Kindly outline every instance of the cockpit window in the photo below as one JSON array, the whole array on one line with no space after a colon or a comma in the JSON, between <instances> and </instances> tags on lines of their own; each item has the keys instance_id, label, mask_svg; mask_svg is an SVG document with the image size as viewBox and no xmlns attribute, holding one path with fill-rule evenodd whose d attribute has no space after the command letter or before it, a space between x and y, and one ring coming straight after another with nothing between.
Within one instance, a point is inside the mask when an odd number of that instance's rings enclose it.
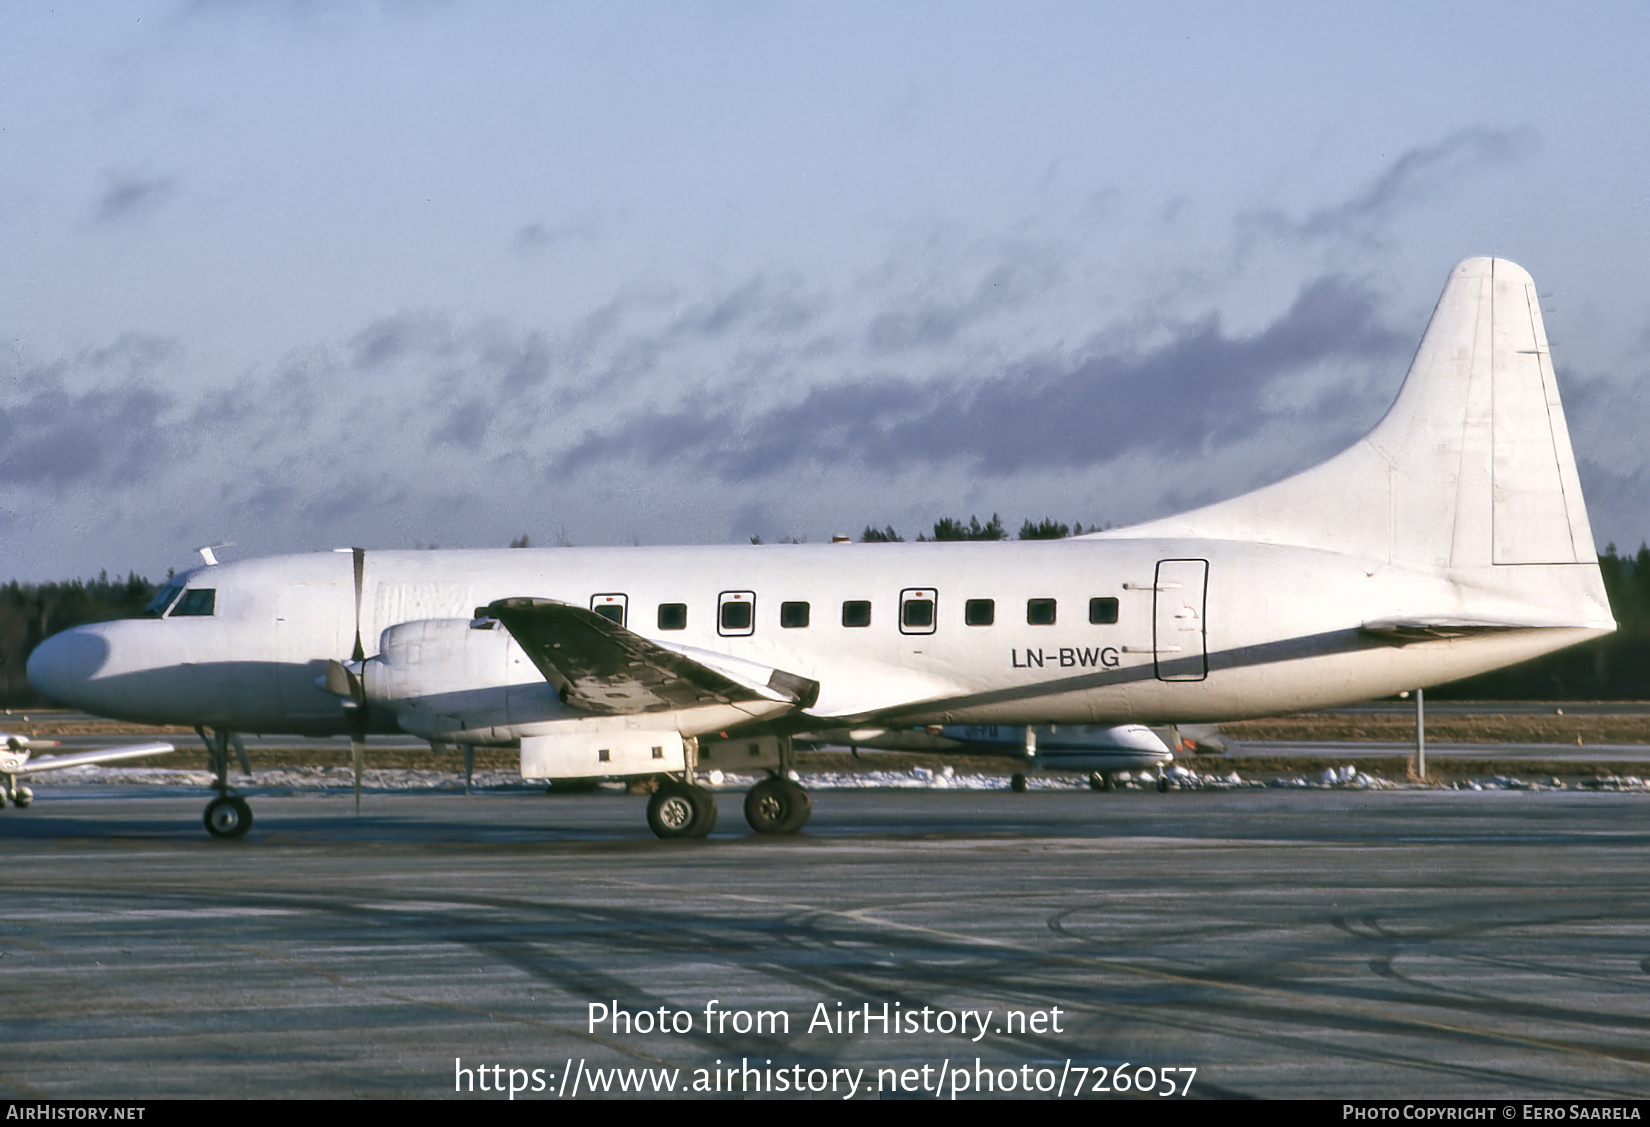
<instances>
[{"instance_id":1,"label":"cockpit window","mask_svg":"<svg viewBox=\"0 0 1650 1127\"><path fill-rule=\"evenodd\" d=\"M160 618L177 598L184 588L180 585L167 585L157 592L144 611L144 617Z\"/></svg>"},{"instance_id":2,"label":"cockpit window","mask_svg":"<svg viewBox=\"0 0 1650 1127\"><path fill-rule=\"evenodd\" d=\"M171 617L192 616L210 616L214 614L215 606L215 589L188 589L172 611Z\"/></svg>"}]
</instances>

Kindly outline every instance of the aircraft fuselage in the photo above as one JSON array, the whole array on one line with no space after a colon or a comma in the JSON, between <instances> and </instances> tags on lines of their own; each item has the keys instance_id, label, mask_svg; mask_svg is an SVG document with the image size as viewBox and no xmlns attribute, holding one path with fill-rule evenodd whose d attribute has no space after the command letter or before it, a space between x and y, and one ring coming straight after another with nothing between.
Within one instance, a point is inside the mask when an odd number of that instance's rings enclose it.
<instances>
[{"instance_id":1,"label":"aircraft fuselage","mask_svg":"<svg viewBox=\"0 0 1650 1127\"><path fill-rule=\"evenodd\" d=\"M1102 537L1063 541L366 552L358 626L367 657L386 628L419 620L465 620L493 600L527 596L598 609L649 640L743 658L819 682L819 696L807 715L829 721L922 723L1154 723L1220 720L1335 705L1467 676L1579 642L1614 628L1606 614L1563 595L1581 563L1458 570L1403 567L1302 547L1223 540L1146 540ZM329 662L350 657L357 631L357 593L350 551L231 562L197 569L173 581L215 592L211 613L128 620L84 626L49 639L30 660L30 680L52 698L103 715L147 723L204 725L246 732L328 735L349 730L341 700L317 686ZM1528 609L1539 568L1553 571L1553 627L1393 644L1359 629L1400 609L1419 617L1460 617ZM540 721L557 710L541 675L518 656L499 676L500 713L475 742L509 742L511 701ZM394 711L374 708L373 730L396 730ZM749 612L724 613L729 600L750 602Z\"/></svg>"}]
</instances>

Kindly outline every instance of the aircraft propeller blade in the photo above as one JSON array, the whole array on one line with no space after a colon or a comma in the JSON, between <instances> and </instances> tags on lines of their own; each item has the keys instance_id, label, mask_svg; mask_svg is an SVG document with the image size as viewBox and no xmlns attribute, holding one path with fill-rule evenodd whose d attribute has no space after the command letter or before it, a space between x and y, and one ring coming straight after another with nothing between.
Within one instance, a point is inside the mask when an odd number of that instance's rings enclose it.
<instances>
[{"instance_id":1,"label":"aircraft propeller blade","mask_svg":"<svg viewBox=\"0 0 1650 1127\"><path fill-rule=\"evenodd\" d=\"M363 661L365 657L361 633L361 614L364 580L364 572L365 550L357 547L352 549L354 580L355 612L355 634L352 661Z\"/></svg>"},{"instance_id":2,"label":"aircraft propeller blade","mask_svg":"<svg viewBox=\"0 0 1650 1127\"><path fill-rule=\"evenodd\" d=\"M361 678L357 671L366 657L362 637L362 605L364 588L365 550L357 547L351 549L354 587L354 639L351 660L355 665L354 670L337 661L329 661L322 685L326 691L348 699L349 720L355 809L357 816L360 811L368 706Z\"/></svg>"}]
</instances>

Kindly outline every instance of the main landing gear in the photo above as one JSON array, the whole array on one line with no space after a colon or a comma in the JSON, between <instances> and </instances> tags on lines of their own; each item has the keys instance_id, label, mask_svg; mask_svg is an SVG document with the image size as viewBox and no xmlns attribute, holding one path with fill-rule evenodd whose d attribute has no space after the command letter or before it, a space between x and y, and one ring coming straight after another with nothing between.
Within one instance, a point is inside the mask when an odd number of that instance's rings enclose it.
<instances>
[{"instance_id":1,"label":"main landing gear","mask_svg":"<svg viewBox=\"0 0 1650 1127\"><path fill-rule=\"evenodd\" d=\"M14 775L6 775L0 778L0 807L8 801L20 809L26 808L32 804L33 798L33 791L29 787L16 784Z\"/></svg>"},{"instance_id":2,"label":"main landing gear","mask_svg":"<svg viewBox=\"0 0 1650 1127\"><path fill-rule=\"evenodd\" d=\"M746 822L759 834L795 834L806 824L811 815L811 799L806 790L791 778L793 758L793 745L790 736L779 736L778 741L779 768L770 777L755 784L747 793L744 804Z\"/></svg>"},{"instance_id":3,"label":"main landing gear","mask_svg":"<svg viewBox=\"0 0 1650 1127\"><path fill-rule=\"evenodd\" d=\"M647 811L648 824L655 834L662 839L704 838L714 828L717 817L717 808L714 798L708 790L695 784L674 779L664 779L649 801Z\"/></svg>"},{"instance_id":4,"label":"main landing gear","mask_svg":"<svg viewBox=\"0 0 1650 1127\"><path fill-rule=\"evenodd\" d=\"M650 828L661 839L704 838L716 825L717 805L711 792L695 783L693 752L689 750L688 770L679 777L664 777L648 802L647 815ZM792 769L792 745L789 737L779 737L779 768L750 788L745 798L743 809L747 821L754 831L764 834L794 834L805 825L811 814L811 800L806 790L789 777Z\"/></svg>"},{"instance_id":5,"label":"main landing gear","mask_svg":"<svg viewBox=\"0 0 1650 1127\"><path fill-rule=\"evenodd\" d=\"M760 781L747 792L744 804L745 817L752 829L759 833L774 834L795 833L806 823L811 814L811 799L805 790L787 777L777 776Z\"/></svg>"},{"instance_id":6,"label":"main landing gear","mask_svg":"<svg viewBox=\"0 0 1650 1127\"><path fill-rule=\"evenodd\" d=\"M252 772L244 745L239 737L226 730L216 729L209 735L203 727L197 726L196 731L206 745L215 779L212 785L218 794L205 808L203 820L207 833L216 838L238 838L244 836L252 827L253 817L249 804L231 788L228 780L229 750L233 746L244 771L250 776Z\"/></svg>"}]
</instances>

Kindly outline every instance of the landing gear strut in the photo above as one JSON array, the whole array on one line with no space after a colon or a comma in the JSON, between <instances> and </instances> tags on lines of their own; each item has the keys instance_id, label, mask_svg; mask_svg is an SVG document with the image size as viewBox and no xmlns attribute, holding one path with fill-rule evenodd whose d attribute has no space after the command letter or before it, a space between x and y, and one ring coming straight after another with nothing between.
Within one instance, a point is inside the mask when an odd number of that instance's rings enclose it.
<instances>
[{"instance_id":1,"label":"landing gear strut","mask_svg":"<svg viewBox=\"0 0 1650 1127\"><path fill-rule=\"evenodd\" d=\"M217 729L209 736L203 727L197 726L196 731L207 747L215 778L212 785L218 794L205 808L203 821L208 834L221 838L240 838L251 829L253 817L249 804L234 792L228 781L229 749L233 746L244 771L250 776L252 770L241 738L225 730Z\"/></svg>"},{"instance_id":2,"label":"landing gear strut","mask_svg":"<svg viewBox=\"0 0 1650 1127\"><path fill-rule=\"evenodd\" d=\"M1090 788L1095 791L1112 791L1116 785L1112 775L1106 772L1095 771L1090 774L1089 781Z\"/></svg>"},{"instance_id":3,"label":"landing gear strut","mask_svg":"<svg viewBox=\"0 0 1650 1127\"><path fill-rule=\"evenodd\" d=\"M790 736L780 736L778 740L779 766L776 773L754 785L746 795L744 806L745 819L754 831L766 834L794 834L804 826L811 816L811 799L805 789L791 779L793 746Z\"/></svg>"}]
</instances>

